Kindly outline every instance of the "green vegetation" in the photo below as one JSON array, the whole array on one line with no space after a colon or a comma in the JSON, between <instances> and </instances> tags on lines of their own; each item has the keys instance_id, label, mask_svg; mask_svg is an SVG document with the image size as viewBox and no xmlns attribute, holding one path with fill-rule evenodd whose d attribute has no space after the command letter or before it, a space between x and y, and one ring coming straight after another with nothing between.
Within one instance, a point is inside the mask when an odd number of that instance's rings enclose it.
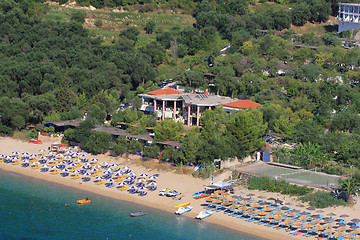
<instances>
[{"instance_id":1,"label":"green vegetation","mask_svg":"<svg viewBox=\"0 0 360 240\"><path fill-rule=\"evenodd\" d=\"M299 186L287 183L288 182L283 181L273 180L266 177L253 177L248 180L248 188L251 190L262 190L272 192L276 192L288 195L295 196L300 196L305 195L313 191L313 189L305 187L306 186Z\"/></svg>"},{"instance_id":2,"label":"green vegetation","mask_svg":"<svg viewBox=\"0 0 360 240\"><path fill-rule=\"evenodd\" d=\"M302 200L302 202L308 202L310 206L314 207L315 208L324 208L338 206L345 206L346 204L346 202L342 199L337 199L328 192L324 192L316 191L318 192L308 194L300 197L300 200Z\"/></svg>"},{"instance_id":3,"label":"green vegetation","mask_svg":"<svg viewBox=\"0 0 360 240\"><path fill-rule=\"evenodd\" d=\"M241 1L235 0L194 1L188 0L164 1L123 1L77 0L83 6L106 7L98 11L80 10L45 4L40 0L0 0L0 107L0 135L9 135L32 124L58 120L79 119L87 113L88 119L82 122L79 128L66 130L65 141L77 141L93 152L101 152L107 145L98 149L94 148L95 137L106 137L93 134L90 130L97 124L102 124L109 115L113 116L111 123L115 127L120 121L133 126L127 130L132 133L143 133L148 126L156 128L155 141L177 140L182 143L180 149L162 149L164 158L179 164L193 163L207 165L217 158L241 158L266 146L263 137L268 133L273 133L280 143L296 143L294 151L280 150L283 158L288 155L299 156L291 163L308 168L320 167L323 171L334 173L355 173L359 171L360 147L360 108L359 73L360 53L359 48L343 49L333 26L325 25L331 14L336 16L337 6L336 1L314 0ZM199 89L231 97L246 97L259 103L270 102L261 108L235 113L226 113L221 107L203 113L200 122L203 128L186 131L168 120L157 126L155 116L144 116L138 109L141 102L134 100L135 110L117 111L121 102L130 101L138 94L157 89L158 84L170 77L190 91ZM144 146L138 142L129 142L119 139L113 147L120 153L144 151ZM292 25L301 26L306 23L312 26L301 29L302 34L297 34ZM219 51L227 46L231 46L224 57ZM145 148L154 156L158 148ZM120 11L108 11L113 6ZM206 78L203 74L209 74L213 78ZM62 4L68 1L58 0Z\"/></svg>"}]
</instances>

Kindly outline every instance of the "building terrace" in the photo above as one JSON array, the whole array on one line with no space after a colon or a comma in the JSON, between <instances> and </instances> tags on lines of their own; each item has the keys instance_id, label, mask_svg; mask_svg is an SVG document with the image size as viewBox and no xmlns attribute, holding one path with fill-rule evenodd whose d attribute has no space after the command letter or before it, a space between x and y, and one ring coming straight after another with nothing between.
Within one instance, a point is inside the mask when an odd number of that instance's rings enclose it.
<instances>
[{"instance_id":1,"label":"building terrace","mask_svg":"<svg viewBox=\"0 0 360 240\"><path fill-rule=\"evenodd\" d=\"M207 109L211 109L219 105L222 105L226 111L246 109L253 107L261 106L261 105L249 100L240 100L228 97L225 97L217 95L210 95L206 92L202 93L184 93L174 89L161 89L143 94L138 94L142 99L142 105L141 110L147 113L155 113L157 118L163 120L166 118L174 119L175 121L179 121L188 126L199 126L201 114Z\"/></svg>"}]
</instances>

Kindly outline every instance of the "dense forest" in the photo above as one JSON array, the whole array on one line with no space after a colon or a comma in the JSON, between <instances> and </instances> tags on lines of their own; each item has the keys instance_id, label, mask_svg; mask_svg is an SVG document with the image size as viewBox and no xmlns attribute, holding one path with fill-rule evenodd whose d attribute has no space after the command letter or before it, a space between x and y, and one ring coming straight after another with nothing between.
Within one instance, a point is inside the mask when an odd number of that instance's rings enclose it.
<instances>
[{"instance_id":1,"label":"dense forest","mask_svg":"<svg viewBox=\"0 0 360 240\"><path fill-rule=\"evenodd\" d=\"M313 0L240 1L236 0L191 1L187 0L170 1L76 0L80 4L86 6L127 8L142 13L167 8L190 14L195 20L194 24L165 30L157 29L157 23L150 20L141 27L130 24L119 31L116 38L109 42L98 36L91 35L83 25L88 14L83 11L72 11L68 20L51 20L45 17L49 11L49 6L38 0L5 0L0 2L0 120L0 133L6 135L43 122L81 118L86 111L89 119L83 122L80 128L66 132L65 139L78 141L94 152L101 152L100 142L106 142L109 137L104 134L88 132L94 125L103 123L108 114L112 114L114 122L124 121L138 126L128 129L134 134L144 132L145 127L155 127L155 141L176 140L182 143L180 152L170 148L163 149L162 158L182 162L208 162L215 158L243 157L266 145L262 138L268 133L274 134L283 142L291 142L301 146L286 153L322 159L321 165L327 172L338 173L353 171L352 166L359 166L360 152L360 110L359 73L360 51L357 47L344 49L335 28L329 25L324 34L304 33L298 35L294 29L307 23L320 24L337 14L337 1ZM185 133L182 127L170 121L156 125L155 119L134 109L116 112L121 102L133 99L136 107L139 103L136 94L156 89L158 84L169 77L186 86L186 90L201 89L227 96L246 97L260 103L267 103L263 108L227 114L220 108L205 112L201 117L202 130L194 129ZM147 156L156 157L161 150L155 145L145 146L120 140L113 147L118 153L144 151ZM213 80L205 79L203 73L211 73L217 77ZM231 45L225 56L220 54L220 49ZM151 36L148 41L138 42L142 35ZM351 32L346 32L339 35L351 37ZM68 1L58 0L62 4Z\"/></svg>"}]
</instances>

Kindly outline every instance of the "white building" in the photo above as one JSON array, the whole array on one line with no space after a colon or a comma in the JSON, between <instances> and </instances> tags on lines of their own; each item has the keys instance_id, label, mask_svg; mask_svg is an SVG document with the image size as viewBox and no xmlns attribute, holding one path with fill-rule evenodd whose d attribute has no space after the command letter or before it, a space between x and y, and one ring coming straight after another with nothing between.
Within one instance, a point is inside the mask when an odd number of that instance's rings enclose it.
<instances>
[{"instance_id":1,"label":"white building","mask_svg":"<svg viewBox=\"0 0 360 240\"><path fill-rule=\"evenodd\" d=\"M338 32L344 31L352 29L360 29L360 4L350 3L339 3L339 10L337 20L339 23L338 28Z\"/></svg>"}]
</instances>

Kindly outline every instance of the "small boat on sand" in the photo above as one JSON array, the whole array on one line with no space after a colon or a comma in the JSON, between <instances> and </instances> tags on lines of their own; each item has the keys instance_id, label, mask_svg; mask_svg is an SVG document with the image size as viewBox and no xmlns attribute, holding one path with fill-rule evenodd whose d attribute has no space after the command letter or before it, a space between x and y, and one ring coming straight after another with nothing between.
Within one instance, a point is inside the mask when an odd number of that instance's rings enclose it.
<instances>
[{"instance_id":1,"label":"small boat on sand","mask_svg":"<svg viewBox=\"0 0 360 240\"><path fill-rule=\"evenodd\" d=\"M183 213L189 212L193 209L192 208L191 206L187 206L183 207L179 207L177 211L175 211L175 214L180 215L185 214Z\"/></svg>"},{"instance_id":2,"label":"small boat on sand","mask_svg":"<svg viewBox=\"0 0 360 240\"><path fill-rule=\"evenodd\" d=\"M139 212L130 213L130 216L133 217L137 217L146 215L146 212L139 211Z\"/></svg>"},{"instance_id":3,"label":"small boat on sand","mask_svg":"<svg viewBox=\"0 0 360 240\"><path fill-rule=\"evenodd\" d=\"M203 219L208 217L212 215L213 213L209 211L202 211L194 218L202 220Z\"/></svg>"},{"instance_id":4,"label":"small boat on sand","mask_svg":"<svg viewBox=\"0 0 360 240\"><path fill-rule=\"evenodd\" d=\"M185 207L190 205L190 203L188 202L174 206L176 208Z\"/></svg>"},{"instance_id":5,"label":"small boat on sand","mask_svg":"<svg viewBox=\"0 0 360 240\"><path fill-rule=\"evenodd\" d=\"M82 200L78 200L77 203L80 204L90 204L91 200L85 199L80 199Z\"/></svg>"}]
</instances>

